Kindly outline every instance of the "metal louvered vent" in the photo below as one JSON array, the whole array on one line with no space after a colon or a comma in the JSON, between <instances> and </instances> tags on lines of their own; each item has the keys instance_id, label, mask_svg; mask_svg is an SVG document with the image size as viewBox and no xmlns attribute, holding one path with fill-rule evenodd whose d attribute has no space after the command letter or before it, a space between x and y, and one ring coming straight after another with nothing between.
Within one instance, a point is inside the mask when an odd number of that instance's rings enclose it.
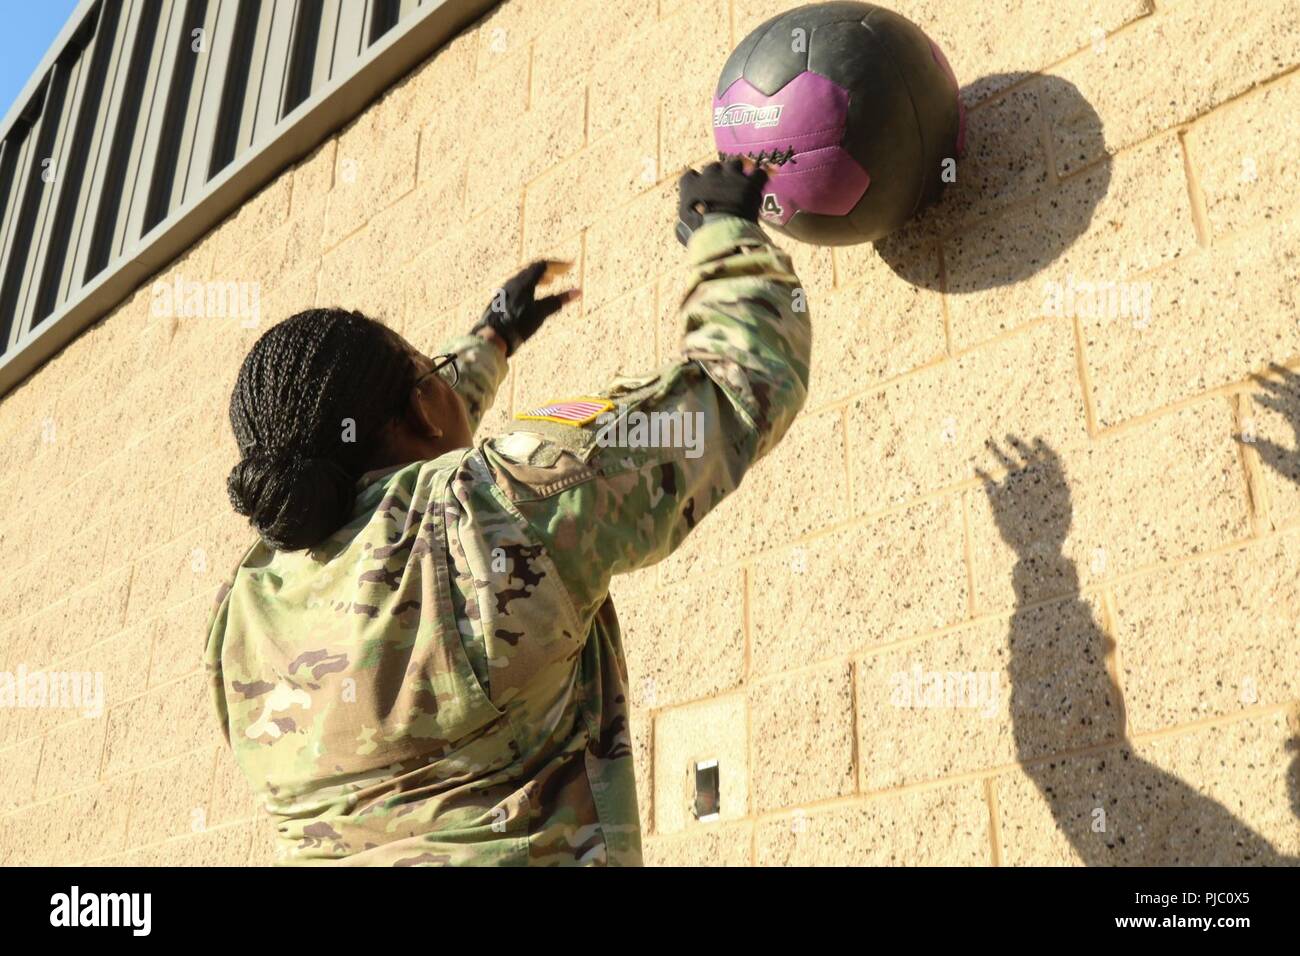
<instances>
[{"instance_id":1,"label":"metal louvered vent","mask_svg":"<svg viewBox=\"0 0 1300 956\"><path fill-rule=\"evenodd\" d=\"M489 8L492 0L83 0L0 127L0 394L8 390L79 332L111 309L281 171L358 114L390 85Z\"/></svg>"}]
</instances>

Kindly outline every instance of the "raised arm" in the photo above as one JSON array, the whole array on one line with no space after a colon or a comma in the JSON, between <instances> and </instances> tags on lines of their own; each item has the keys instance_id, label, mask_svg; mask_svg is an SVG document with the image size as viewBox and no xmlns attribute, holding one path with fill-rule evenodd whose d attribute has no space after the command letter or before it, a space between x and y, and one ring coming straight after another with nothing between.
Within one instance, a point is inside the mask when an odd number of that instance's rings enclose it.
<instances>
[{"instance_id":1,"label":"raised arm","mask_svg":"<svg viewBox=\"0 0 1300 956\"><path fill-rule=\"evenodd\" d=\"M688 248L692 281L681 308L685 326L681 360L652 375L619 382L578 402L558 403L520 414L517 431L479 446L502 489L539 535L581 609L592 610L604 599L611 575L650 565L672 552L707 513L738 486L747 470L781 440L807 397L812 332L806 302L788 256L770 243L758 226L737 216L721 216L706 221L693 233Z\"/></svg>"},{"instance_id":2,"label":"raised arm","mask_svg":"<svg viewBox=\"0 0 1300 956\"><path fill-rule=\"evenodd\" d=\"M477 431L484 415L491 406L507 371L507 359L536 332L548 317L578 296L577 290L569 290L540 298L536 297L537 287L568 272L572 264L555 260L539 260L530 264L493 292L491 300L480 319L467 336L458 337L445 345L441 354L456 354L459 374L456 390L466 403L471 434Z\"/></svg>"},{"instance_id":3,"label":"raised arm","mask_svg":"<svg viewBox=\"0 0 1300 956\"><path fill-rule=\"evenodd\" d=\"M508 369L507 360L502 347L481 334L469 334L455 338L444 344L439 354L455 354L459 375L456 390L466 405L471 432L475 433L487 411L491 408Z\"/></svg>"}]
</instances>

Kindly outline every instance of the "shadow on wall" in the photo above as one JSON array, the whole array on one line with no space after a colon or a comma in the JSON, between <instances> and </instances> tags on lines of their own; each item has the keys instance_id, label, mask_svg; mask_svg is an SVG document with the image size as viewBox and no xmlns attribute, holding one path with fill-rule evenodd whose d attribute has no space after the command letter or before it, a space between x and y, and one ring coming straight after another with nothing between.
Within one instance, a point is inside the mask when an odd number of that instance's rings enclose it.
<instances>
[{"instance_id":1,"label":"shadow on wall","mask_svg":"<svg viewBox=\"0 0 1300 956\"><path fill-rule=\"evenodd\" d=\"M895 273L913 285L960 296L1026 280L1050 265L1088 230L1095 209L1109 190L1112 161L1104 146L1101 118L1072 83L1049 74L989 74L962 88L968 102L979 91L994 89L1009 90L998 101L969 109L965 156L957 164L956 181L947 185L941 199L902 230L875 243L875 249ZM944 276L918 268L912 252L919 239L946 236ZM1010 205L1026 206L1024 223L1007 220L991 237L983 231L987 220ZM962 248L969 242L991 250L992 255ZM1045 138L1053 144L1050 151L1045 148Z\"/></svg>"},{"instance_id":2,"label":"shadow on wall","mask_svg":"<svg viewBox=\"0 0 1300 956\"><path fill-rule=\"evenodd\" d=\"M1288 422L1293 432L1292 447L1288 448L1267 439L1248 439L1243 436L1237 436L1238 441L1253 445L1263 463L1288 480L1300 485L1300 375L1274 363L1271 367L1276 379L1259 376L1252 376L1265 393L1254 395L1256 404L1276 412ZM1290 800L1293 813L1300 819L1300 733L1288 743L1288 750L1293 753L1288 780Z\"/></svg>"},{"instance_id":3,"label":"shadow on wall","mask_svg":"<svg viewBox=\"0 0 1300 956\"><path fill-rule=\"evenodd\" d=\"M1123 741L1124 720L1119 689L1105 664L1113 643L1080 595L1077 569L1061 550L1072 521L1071 495L1058 455L1039 439L1032 446L1009 435L1007 449L989 445L1009 474L998 483L981 472L1001 536L1018 554L1013 579L1017 600L1009 631L1012 722L1018 758L1048 804L1057 826L1086 865L1200 865L1215 864L1296 865L1300 859L1279 853L1270 842L1220 804L1140 756ZM1079 721L1100 723L1101 735L1121 745L1099 754L1052 760L1048 756L1077 747ZM1288 782L1293 808L1300 816L1300 746L1293 740L1289 748L1298 755L1291 763ZM1048 580L1068 598L1047 604L1031 605ZM1300 428L1300 387L1292 393L1292 420ZM1289 451L1291 471L1300 466L1300 451ZM1044 662L1038 656L1055 652L1059 660Z\"/></svg>"},{"instance_id":4,"label":"shadow on wall","mask_svg":"<svg viewBox=\"0 0 1300 956\"><path fill-rule=\"evenodd\" d=\"M1009 632L1012 722L1018 759L1048 804L1057 826L1086 865L1298 864L1224 807L1135 753L1125 739L1123 705L1118 685L1106 667L1112 642L1080 592L1078 570L1062 549L1072 521L1072 499L1059 456L1041 440L1032 445L1011 437L1009 450L991 446L1008 473L999 483L981 472L1000 532L1019 557L1012 575L1017 601ZM874 244L877 252L897 275L916 286L960 296L1027 280L1055 262L1087 231L1110 186L1112 161L1104 149L1101 119L1074 85L1056 76L1022 73L987 75L962 88L967 100L990 88L1009 91L969 112L966 154L941 200L901 231ZM1286 415L1297 428L1296 450L1259 442L1260 459L1300 484L1300 376L1276 368L1283 379L1259 383L1271 394L1258 400ZM939 237L944 240L944 275L917 268L916 245ZM1292 740L1288 784L1292 808L1300 818L1300 741ZM1082 723L1096 742L1117 745L1103 753L1055 760L1052 756L1078 748ZM1065 599L1038 604L1045 589Z\"/></svg>"}]
</instances>

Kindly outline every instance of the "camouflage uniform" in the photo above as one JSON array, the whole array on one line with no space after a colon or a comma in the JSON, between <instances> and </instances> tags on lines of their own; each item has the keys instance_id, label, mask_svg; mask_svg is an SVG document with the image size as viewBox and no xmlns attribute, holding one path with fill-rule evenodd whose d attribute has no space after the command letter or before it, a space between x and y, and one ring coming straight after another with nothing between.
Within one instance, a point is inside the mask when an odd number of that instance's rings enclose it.
<instances>
[{"instance_id":1,"label":"camouflage uniform","mask_svg":"<svg viewBox=\"0 0 1300 956\"><path fill-rule=\"evenodd\" d=\"M520 422L518 430L468 449L363 477L353 520L315 549L287 554L254 545L223 592L210 627L206 661L219 718L244 772L261 793L278 827L284 863L639 865L641 852L628 716L626 664L608 587L612 576L651 565L666 556L782 437L806 398L811 331L791 261L753 224L727 216L699 228L688 247L693 281L682 310L687 322L682 361L638 379L618 379L602 393L621 410L703 412L703 455L691 459L681 447L604 447L598 423ZM452 344L462 357L461 391L476 427L505 374L505 361L494 347L468 337Z\"/></svg>"}]
</instances>

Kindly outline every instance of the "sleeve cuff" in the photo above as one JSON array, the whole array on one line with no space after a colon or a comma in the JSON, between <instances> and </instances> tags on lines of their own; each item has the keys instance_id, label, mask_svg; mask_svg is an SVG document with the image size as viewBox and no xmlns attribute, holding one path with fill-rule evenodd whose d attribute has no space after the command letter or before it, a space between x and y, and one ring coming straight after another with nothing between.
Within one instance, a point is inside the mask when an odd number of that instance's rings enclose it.
<instances>
[{"instance_id":1,"label":"sleeve cuff","mask_svg":"<svg viewBox=\"0 0 1300 956\"><path fill-rule=\"evenodd\" d=\"M756 223L732 215L708 216L703 225L692 233L687 249L691 265L699 265L716 259L729 253L740 245L771 245L770 239Z\"/></svg>"},{"instance_id":2,"label":"sleeve cuff","mask_svg":"<svg viewBox=\"0 0 1300 956\"><path fill-rule=\"evenodd\" d=\"M494 384L499 385L504 379L508 370L508 360L495 344L474 334L465 334L453 338L445 343L442 350L445 353L454 353L473 361L477 367L488 371Z\"/></svg>"}]
</instances>

